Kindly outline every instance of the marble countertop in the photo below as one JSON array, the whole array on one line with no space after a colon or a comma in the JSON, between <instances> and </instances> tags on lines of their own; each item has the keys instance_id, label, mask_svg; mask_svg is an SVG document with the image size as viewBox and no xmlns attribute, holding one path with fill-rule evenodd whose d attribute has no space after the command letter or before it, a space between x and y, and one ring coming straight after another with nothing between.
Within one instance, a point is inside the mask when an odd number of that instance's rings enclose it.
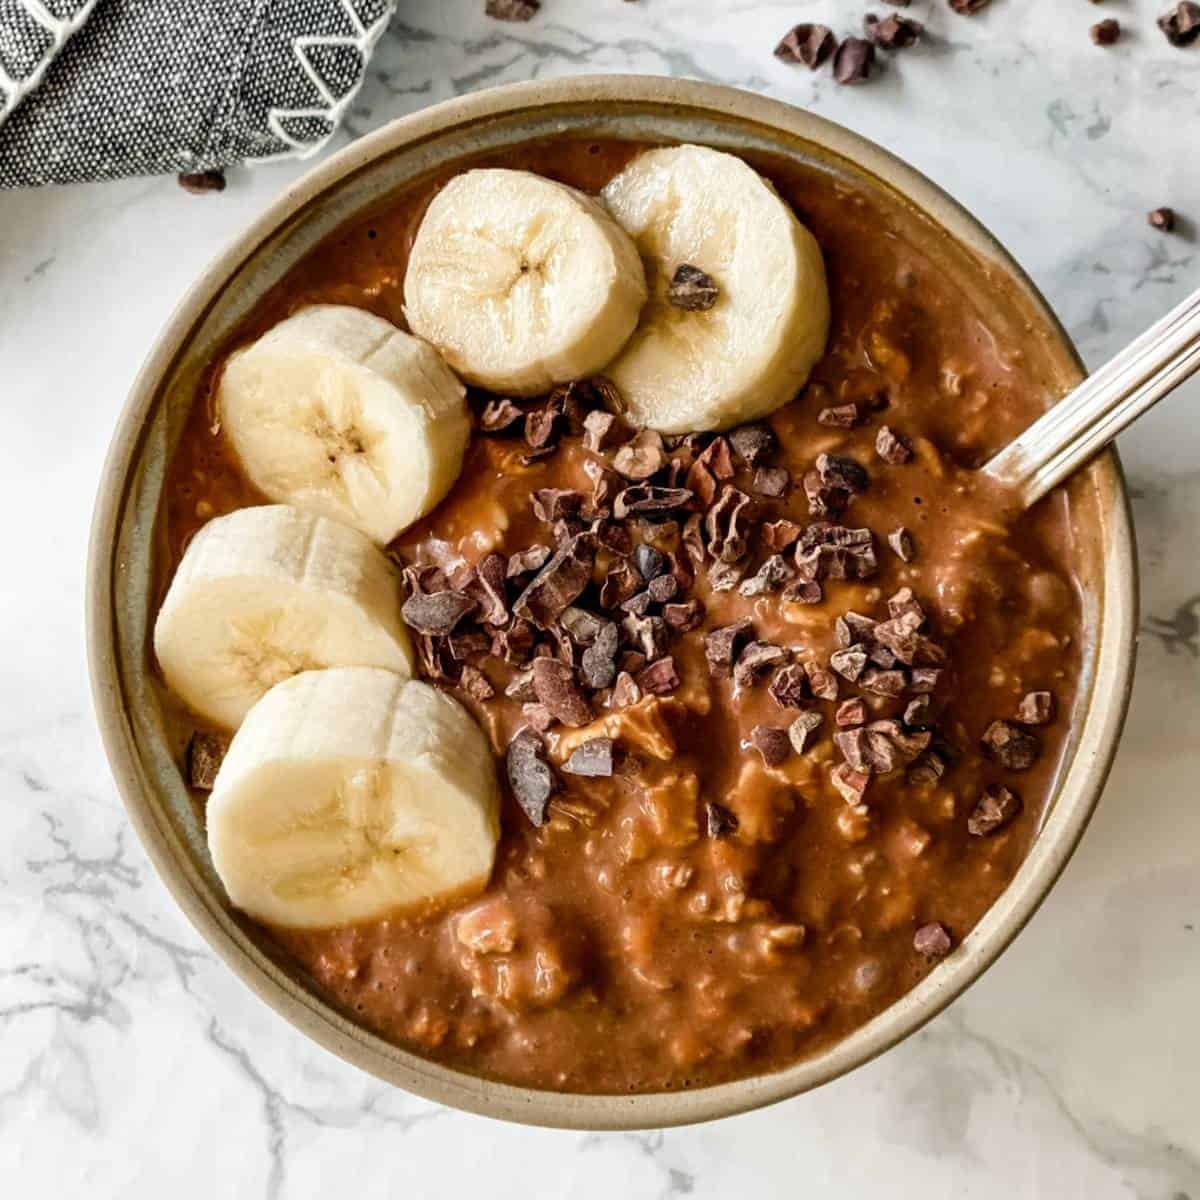
<instances>
[{"instance_id":1,"label":"marble countertop","mask_svg":"<svg viewBox=\"0 0 1200 1200\"><path fill-rule=\"evenodd\" d=\"M1135 699L1115 771L1091 828L1065 875L1030 927L979 984L916 1037L836 1085L765 1111L699 1128L620 1136L525 1130L441 1109L379 1084L309 1043L263 1006L215 958L174 907L127 824L97 739L86 682L82 630L83 563L93 494L109 433L143 353L178 297L212 254L305 168L287 163L234 172L224 194L192 197L167 178L0 196L0 484L6 564L0 595L5 669L0 679L0 1174L6 1195L29 1197L311 1197L344 1193L347 1176L360 1196L466 1197L478 1185L492 1196L653 1197L926 1197L1200 1200L1200 581L1195 532L1200 522L1200 379L1161 406L1120 442L1135 499L1145 612ZM1166 0L1000 0L974 20L953 15L942 0L917 0L907 12L929 23L927 44L891 58L870 85L851 89L772 58L774 42L796 20L823 20L847 32L870 6L865 0L547 0L529 25L485 20L481 0L403 0L338 143L427 103L498 82L600 70L674 74L731 82L815 109L898 152L973 209L1029 269L1094 365L1200 283L1200 48L1172 50L1152 24ZM1111 11L1129 32L1112 50L1092 45L1088 25ZM1145 211L1167 203L1189 218L1173 236L1148 228Z\"/></svg>"}]
</instances>

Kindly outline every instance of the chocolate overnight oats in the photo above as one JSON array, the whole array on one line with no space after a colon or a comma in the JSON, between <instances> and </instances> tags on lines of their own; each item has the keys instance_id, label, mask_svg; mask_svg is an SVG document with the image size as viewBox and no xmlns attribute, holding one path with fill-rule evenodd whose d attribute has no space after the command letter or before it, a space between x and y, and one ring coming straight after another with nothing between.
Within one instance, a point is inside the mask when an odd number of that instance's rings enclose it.
<instances>
[{"instance_id":1,"label":"chocolate overnight oats","mask_svg":"<svg viewBox=\"0 0 1200 1200\"><path fill-rule=\"evenodd\" d=\"M822 172L703 150L564 140L537 144L413 188L324 243L265 299L208 374L174 459L159 522L164 602L154 640L208 824L213 859L232 900L345 1011L406 1049L493 1078L546 1089L614 1093L695 1087L777 1069L834 1043L900 998L961 942L1014 875L1039 825L1062 757L1081 667L1082 620L1067 499L1060 493L1022 514L973 470L1038 416L1048 396L1024 354L910 241L877 200Z\"/></svg>"}]
</instances>

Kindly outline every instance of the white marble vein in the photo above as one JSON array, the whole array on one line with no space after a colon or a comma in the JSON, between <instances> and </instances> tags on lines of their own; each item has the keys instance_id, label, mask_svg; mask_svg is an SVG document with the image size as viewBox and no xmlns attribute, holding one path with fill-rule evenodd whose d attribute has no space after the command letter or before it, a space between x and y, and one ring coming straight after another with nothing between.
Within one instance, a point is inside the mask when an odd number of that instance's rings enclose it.
<instances>
[{"instance_id":1,"label":"white marble vein","mask_svg":"<svg viewBox=\"0 0 1200 1200\"><path fill-rule=\"evenodd\" d=\"M195 199L165 179L0 196L0 495L5 551L0 620L0 1179L4 1195L36 1197L315 1197L328 1195L466 1197L477 1186L498 1199L535 1196L895 1198L1200 1200L1200 584L1195 549L1200 510L1199 386L1169 400L1121 442L1135 492L1146 615L1134 709L1110 787L1077 857L1036 920L982 982L919 1036L853 1076L808 1097L714 1126L632 1136L526 1131L446 1111L380 1085L312 1046L263 1007L219 964L174 908L123 817L93 728L82 653L82 571L93 490L112 423L148 342L202 263L303 168L285 165L234 173L225 194ZM496 82L590 71L673 73L731 82L809 106L893 148L974 209L1034 274L1091 362L1097 362L1199 283L1200 50L1171 50L1152 24L1162 1L999 0L979 19L954 17L940 0L916 0L910 10L933 34L925 46L893 58L870 86L852 90L774 61L770 48L792 22L821 19L847 31L870 5L863 0L548 0L530 25L500 25L481 16L482 0L403 0L339 142L421 105ZM1092 46L1086 27L1111 9L1129 32L1111 51ZM1181 233L1167 238L1144 225L1144 211L1165 202L1188 216Z\"/></svg>"}]
</instances>

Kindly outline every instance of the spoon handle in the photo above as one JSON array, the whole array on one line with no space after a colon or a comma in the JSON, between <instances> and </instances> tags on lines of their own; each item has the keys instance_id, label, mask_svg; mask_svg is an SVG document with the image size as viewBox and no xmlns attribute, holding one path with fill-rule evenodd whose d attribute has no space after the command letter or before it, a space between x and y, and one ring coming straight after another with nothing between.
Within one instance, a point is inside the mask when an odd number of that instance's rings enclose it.
<instances>
[{"instance_id":1,"label":"spoon handle","mask_svg":"<svg viewBox=\"0 0 1200 1200\"><path fill-rule=\"evenodd\" d=\"M1200 290L1196 291L1078 386L988 462L982 470L998 482L1018 492L1023 507L1029 507L1094 456L1133 421L1200 368Z\"/></svg>"}]
</instances>

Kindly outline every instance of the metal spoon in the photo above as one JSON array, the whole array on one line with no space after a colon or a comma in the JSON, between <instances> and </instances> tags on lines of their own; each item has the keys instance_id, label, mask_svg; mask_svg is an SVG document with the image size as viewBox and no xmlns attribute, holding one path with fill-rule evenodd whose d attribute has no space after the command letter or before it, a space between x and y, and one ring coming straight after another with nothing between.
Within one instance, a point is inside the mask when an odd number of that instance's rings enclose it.
<instances>
[{"instance_id":1,"label":"metal spoon","mask_svg":"<svg viewBox=\"0 0 1200 1200\"><path fill-rule=\"evenodd\" d=\"M1090 376L981 468L989 477L1015 492L1022 507L1029 507L1092 458L1134 420L1200 369L1200 290L1195 292Z\"/></svg>"}]
</instances>

